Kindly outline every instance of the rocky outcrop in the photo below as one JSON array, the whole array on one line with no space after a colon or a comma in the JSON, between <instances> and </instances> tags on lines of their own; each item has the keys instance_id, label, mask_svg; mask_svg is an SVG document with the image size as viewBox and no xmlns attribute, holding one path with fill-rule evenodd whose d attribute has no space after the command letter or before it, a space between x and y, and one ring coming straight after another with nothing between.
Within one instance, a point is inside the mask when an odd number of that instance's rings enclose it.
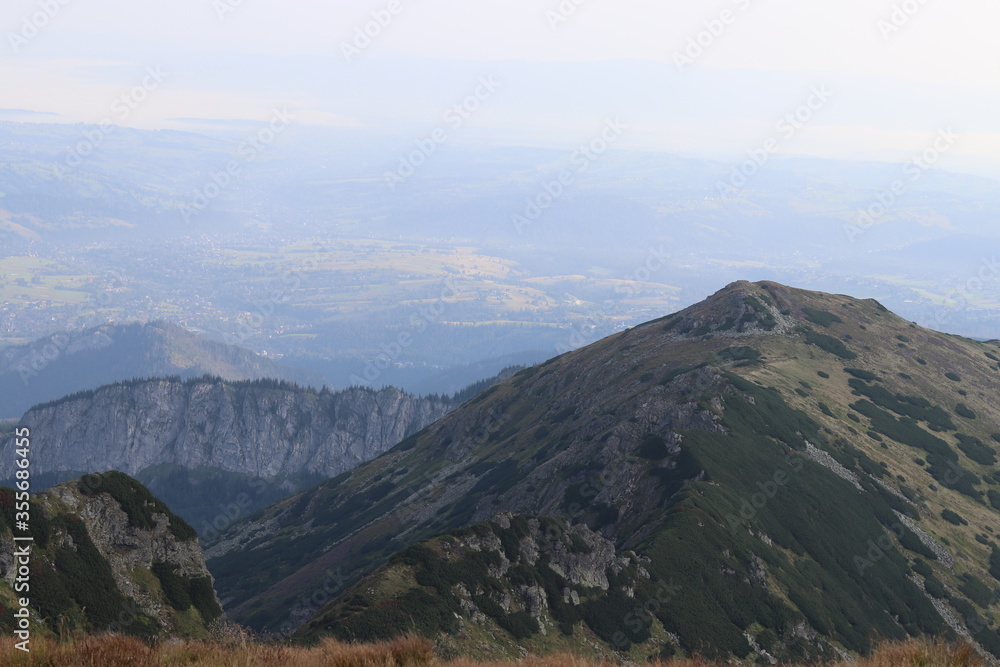
<instances>
[{"instance_id":1,"label":"rocky outcrop","mask_svg":"<svg viewBox=\"0 0 1000 667\"><path fill-rule=\"evenodd\" d=\"M21 419L20 426L30 428L34 445L32 464L34 474L58 471L90 472L116 469L133 475L155 464L176 464L190 469L208 467L265 478L305 471L331 477L379 455L410 434L448 413L452 405L444 400L416 397L391 387L378 390L357 387L335 392L311 390L276 381L226 382L213 377L193 380L165 379L115 384L34 408ZM0 455L13 459L14 437L7 436L0 440Z\"/></svg>"},{"instance_id":2,"label":"rocky outcrop","mask_svg":"<svg viewBox=\"0 0 1000 667\"><path fill-rule=\"evenodd\" d=\"M121 473L111 472L61 484L31 497L31 563L30 588L18 593L29 598L38 615L38 621L49 626L90 631L120 631L149 637L181 635L201 636L222 612L204 556L193 529L150 494L140 483ZM0 596L7 597L19 575L14 565L15 539L7 517L0 518ZM15 497L11 489L0 489L0 505L8 504Z\"/></svg>"},{"instance_id":3,"label":"rocky outcrop","mask_svg":"<svg viewBox=\"0 0 1000 667\"><path fill-rule=\"evenodd\" d=\"M591 637L588 654L608 660L632 642L627 636L609 633L604 616L624 613L640 621L641 604L633 598L638 588L651 586L651 577L644 566L649 561L631 551L618 551L611 541L582 524L571 525L551 517L529 517L502 511L491 520L446 533L411 547L354 586L296 634L306 639L329 632L343 640L393 636L407 632L415 621L421 632L433 638L440 653L461 655L483 660L516 655L524 648L533 653L541 647L571 649L574 633ZM427 586L436 590L436 600L426 597ZM478 639L485 635L494 640L487 646Z\"/></svg>"}]
</instances>

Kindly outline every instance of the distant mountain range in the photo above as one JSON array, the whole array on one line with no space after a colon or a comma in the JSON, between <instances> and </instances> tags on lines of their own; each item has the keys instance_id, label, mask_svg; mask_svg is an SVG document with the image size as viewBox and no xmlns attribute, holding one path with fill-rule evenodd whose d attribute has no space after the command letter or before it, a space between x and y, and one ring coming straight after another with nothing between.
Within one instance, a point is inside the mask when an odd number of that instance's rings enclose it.
<instances>
[{"instance_id":1,"label":"distant mountain range","mask_svg":"<svg viewBox=\"0 0 1000 667\"><path fill-rule=\"evenodd\" d=\"M515 374L375 459L235 524L207 552L220 597L230 617L257 628L314 638L370 639L417 631L450 653L490 658L566 649L621 661L700 654L772 663L867 652L879 638L934 635L972 638L986 655L999 656L1000 484L997 447L1000 442L1000 346L926 330L894 315L876 301L794 289L775 283L737 282L684 311L633 328Z\"/></svg>"},{"instance_id":2,"label":"distant mountain range","mask_svg":"<svg viewBox=\"0 0 1000 667\"><path fill-rule=\"evenodd\" d=\"M132 379L178 375L185 378L212 375L231 381L270 378L318 386L324 385L322 374L287 366L247 349L208 339L169 322L157 321L143 324L109 325L54 334L27 344L0 348L0 418L17 418L32 406L82 390L93 389L106 384Z\"/></svg>"}]
</instances>

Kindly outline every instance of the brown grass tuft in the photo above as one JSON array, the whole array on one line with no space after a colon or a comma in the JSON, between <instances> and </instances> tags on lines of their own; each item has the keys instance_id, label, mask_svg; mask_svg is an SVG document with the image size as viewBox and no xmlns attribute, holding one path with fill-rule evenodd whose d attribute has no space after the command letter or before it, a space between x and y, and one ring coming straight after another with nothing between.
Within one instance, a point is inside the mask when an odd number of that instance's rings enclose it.
<instances>
[{"instance_id":1,"label":"brown grass tuft","mask_svg":"<svg viewBox=\"0 0 1000 667\"><path fill-rule=\"evenodd\" d=\"M481 663L465 658L445 662L435 659L431 642L415 636L408 636L385 642L369 644L351 644L328 639L311 648L261 642L242 632L230 633L208 641L168 641L152 647L134 638L110 635L82 637L66 641L38 638L32 640L30 655L15 649L11 637L0 645L0 665L18 667L320 667L611 667L614 663L602 663L567 654L527 658L521 661ZM986 663L969 644L950 644L941 640L913 640L907 642L882 644L872 656L855 663L839 663L827 667L986 667ZM721 667L721 663L712 663L698 658L655 663L653 667Z\"/></svg>"}]
</instances>

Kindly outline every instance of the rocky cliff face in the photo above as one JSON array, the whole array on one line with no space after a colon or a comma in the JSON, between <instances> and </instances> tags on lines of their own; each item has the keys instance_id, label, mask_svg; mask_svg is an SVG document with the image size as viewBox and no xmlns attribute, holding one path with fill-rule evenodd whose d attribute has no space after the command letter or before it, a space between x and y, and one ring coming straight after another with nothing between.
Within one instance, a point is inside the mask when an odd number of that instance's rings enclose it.
<instances>
[{"instance_id":1,"label":"rocky cliff face","mask_svg":"<svg viewBox=\"0 0 1000 667\"><path fill-rule=\"evenodd\" d=\"M37 446L32 463L34 474L62 471L92 472L116 469L133 475L156 464L175 464L189 469L211 468L265 478L304 471L332 477L376 456L448 412L452 405L444 400L418 398L393 388L378 390L355 388L336 392L316 391L274 381L228 383L218 379L183 380L169 379L123 383L80 394L32 409L22 417L21 426L30 428ZM0 440L0 455L13 457L14 438L9 435Z\"/></svg>"},{"instance_id":2,"label":"rocky cliff face","mask_svg":"<svg viewBox=\"0 0 1000 667\"><path fill-rule=\"evenodd\" d=\"M61 484L31 497L30 535L33 539L28 590L18 589L17 597L27 597L37 613L36 620L50 630L73 630L125 632L147 637L204 635L210 623L222 614L195 531L153 496L140 484L122 473L111 472ZM7 610L0 625L10 624L16 577L13 515L14 491L0 488L0 599Z\"/></svg>"}]
</instances>

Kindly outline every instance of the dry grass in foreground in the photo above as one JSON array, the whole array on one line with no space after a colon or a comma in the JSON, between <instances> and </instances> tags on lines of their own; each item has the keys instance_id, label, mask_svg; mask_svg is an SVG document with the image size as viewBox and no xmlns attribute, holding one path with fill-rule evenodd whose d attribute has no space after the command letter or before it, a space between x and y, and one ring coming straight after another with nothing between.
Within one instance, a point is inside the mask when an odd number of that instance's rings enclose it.
<instances>
[{"instance_id":1,"label":"dry grass in foreground","mask_svg":"<svg viewBox=\"0 0 1000 667\"><path fill-rule=\"evenodd\" d=\"M92 636L64 642L44 639L32 640L30 655L15 649L10 638L0 647L0 665L35 667L157 667L189 665L210 667L513 667L608 667L570 655L560 655L543 658L529 658L518 663L480 663L465 659L442 661L434 657L432 645L424 639L408 637L378 644L349 644L328 640L310 648L273 645L248 641L233 643L187 641L170 642L151 647L139 640L120 636ZM883 644L875 654L856 663L838 663L829 667L977 667L987 666L970 646L937 641L911 640L907 642ZM695 659L660 663L659 667L719 667L719 664Z\"/></svg>"}]
</instances>

